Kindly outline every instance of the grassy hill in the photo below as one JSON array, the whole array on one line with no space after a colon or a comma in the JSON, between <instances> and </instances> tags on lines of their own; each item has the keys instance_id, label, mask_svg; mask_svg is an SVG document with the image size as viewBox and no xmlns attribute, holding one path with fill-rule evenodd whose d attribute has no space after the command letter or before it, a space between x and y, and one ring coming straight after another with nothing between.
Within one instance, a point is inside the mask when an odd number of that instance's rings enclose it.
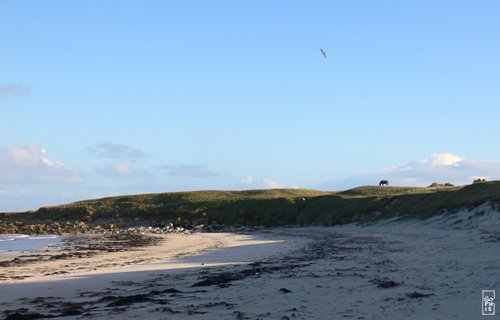
<instances>
[{"instance_id":1,"label":"grassy hill","mask_svg":"<svg viewBox=\"0 0 500 320\"><path fill-rule=\"evenodd\" d=\"M119 226L144 225L163 225L167 223L185 226L201 224L210 225L218 224L231 225L263 225L267 226L290 225L306 225L319 224L330 225L348 223L356 221L364 222L382 218L404 215L425 218L438 213L447 212L462 208L472 208L487 202L496 206L500 205L500 180L457 187L433 188L364 186L340 192L326 192L302 189L285 189L234 191L204 191L164 193L118 196L92 200L80 201L65 205L41 208L35 212L0 214L1 222L22 221L26 223L45 223L75 221L83 221L89 225L102 225L108 223L113 223Z\"/></svg>"}]
</instances>

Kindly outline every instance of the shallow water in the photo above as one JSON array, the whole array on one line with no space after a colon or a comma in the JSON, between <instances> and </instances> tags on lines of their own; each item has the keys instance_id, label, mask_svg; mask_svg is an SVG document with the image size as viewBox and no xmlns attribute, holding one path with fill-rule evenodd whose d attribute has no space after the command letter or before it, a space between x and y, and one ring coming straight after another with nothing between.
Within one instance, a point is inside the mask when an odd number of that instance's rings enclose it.
<instances>
[{"instance_id":1,"label":"shallow water","mask_svg":"<svg viewBox=\"0 0 500 320\"><path fill-rule=\"evenodd\" d=\"M6 234L8 235L0 235L0 252L24 251L28 251L37 250L56 246L61 242L61 237L56 235L43 235L39 236L27 235L20 235L18 234L12 235Z\"/></svg>"}]
</instances>

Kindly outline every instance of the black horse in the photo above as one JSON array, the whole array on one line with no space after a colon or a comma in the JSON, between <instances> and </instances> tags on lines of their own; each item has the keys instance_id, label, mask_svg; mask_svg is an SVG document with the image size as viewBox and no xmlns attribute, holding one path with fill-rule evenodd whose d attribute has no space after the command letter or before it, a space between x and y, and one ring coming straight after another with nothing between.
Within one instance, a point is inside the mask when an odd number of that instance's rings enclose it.
<instances>
[{"instance_id":1,"label":"black horse","mask_svg":"<svg viewBox=\"0 0 500 320\"><path fill-rule=\"evenodd\" d=\"M389 185L389 184L388 180L382 180L379 182L379 186L385 186L383 185L387 186Z\"/></svg>"}]
</instances>

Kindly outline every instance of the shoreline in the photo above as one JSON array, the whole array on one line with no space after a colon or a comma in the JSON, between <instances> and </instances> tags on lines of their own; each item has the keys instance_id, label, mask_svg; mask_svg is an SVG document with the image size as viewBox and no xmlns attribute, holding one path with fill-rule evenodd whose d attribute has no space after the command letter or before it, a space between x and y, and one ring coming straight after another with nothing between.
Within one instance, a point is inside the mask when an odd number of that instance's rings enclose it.
<instances>
[{"instance_id":1,"label":"shoreline","mask_svg":"<svg viewBox=\"0 0 500 320\"><path fill-rule=\"evenodd\" d=\"M156 245L141 248L136 251L118 252L118 254L126 253L128 262L133 261L131 255L140 254L148 263L124 263L108 268L107 267L67 274L55 274L40 276L32 276L25 279L9 281L0 281L0 314L15 317L30 317L34 314L43 315L43 313L27 312L26 306L31 304L31 301L49 301L54 298L61 299L69 296L71 300L77 301L88 295L95 296L106 295L117 290L108 290L113 286L129 288L140 284L157 282L158 278L181 277L185 274L193 275L215 269L220 268L244 266L261 259L282 255L304 244L304 239L271 236L265 233L257 235L221 233L197 233L193 234L177 234L163 235L162 240ZM110 259L103 254L92 257L94 262ZM83 315L84 319L88 314L81 313L77 310L66 310L65 316L73 313ZM38 268L48 266L35 263L29 267ZM62 302L61 305L76 305L78 302ZM161 253L161 257L152 254ZM58 313L51 310L51 315Z\"/></svg>"},{"instance_id":2,"label":"shoreline","mask_svg":"<svg viewBox=\"0 0 500 320\"><path fill-rule=\"evenodd\" d=\"M2 259L0 273L0 284L27 282L47 281L93 275L141 271L167 270L177 268L191 267L195 264L204 265L217 265L225 263L230 263L234 261L202 261L196 262L198 256L222 248L240 248L244 245L277 245L279 241L266 239L261 236L253 236L242 234L220 233L195 233L191 234L114 234L106 235L84 234L65 236L60 247L30 252L14 252L9 259ZM190 257L185 261L179 262L184 257ZM284 243L280 246L285 247Z\"/></svg>"}]
</instances>

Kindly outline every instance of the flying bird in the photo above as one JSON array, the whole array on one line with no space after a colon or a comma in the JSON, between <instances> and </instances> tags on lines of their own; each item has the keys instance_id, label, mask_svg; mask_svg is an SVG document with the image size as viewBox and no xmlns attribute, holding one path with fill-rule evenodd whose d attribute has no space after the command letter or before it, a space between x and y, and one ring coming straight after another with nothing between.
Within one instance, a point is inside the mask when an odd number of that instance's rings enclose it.
<instances>
[{"instance_id":1,"label":"flying bird","mask_svg":"<svg viewBox=\"0 0 500 320\"><path fill-rule=\"evenodd\" d=\"M324 57L326 60L327 57L326 52L322 49L320 49L321 53Z\"/></svg>"}]
</instances>

